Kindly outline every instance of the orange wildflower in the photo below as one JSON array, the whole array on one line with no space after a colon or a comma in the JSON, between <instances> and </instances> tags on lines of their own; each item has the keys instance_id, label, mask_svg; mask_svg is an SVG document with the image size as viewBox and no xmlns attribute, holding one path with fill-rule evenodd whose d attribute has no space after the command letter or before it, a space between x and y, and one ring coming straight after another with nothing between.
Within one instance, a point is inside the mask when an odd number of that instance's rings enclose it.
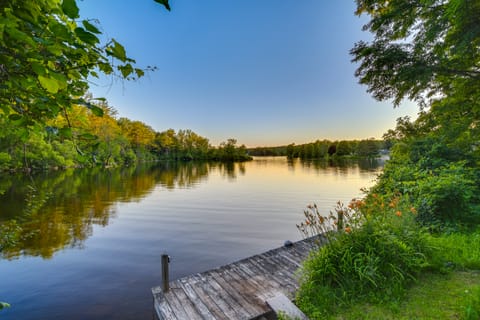
<instances>
[{"instance_id":1,"label":"orange wildflower","mask_svg":"<svg viewBox=\"0 0 480 320\"><path fill-rule=\"evenodd\" d=\"M400 217L402 216L402 212L400 211L396 211L395 215L396 214L399 218Z\"/></svg>"},{"instance_id":2,"label":"orange wildflower","mask_svg":"<svg viewBox=\"0 0 480 320\"><path fill-rule=\"evenodd\" d=\"M346 233L351 233L351 231L352 231L350 227L346 227L345 230Z\"/></svg>"},{"instance_id":3,"label":"orange wildflower","mask_svg":"<svg viewBox=\"0 0 480 320\"><path fill-rule=\"evenodd\" d=\"M415 207L411 207L410 210L412 214L417 214L417 211Z\"/></svg>"}]
</instances>

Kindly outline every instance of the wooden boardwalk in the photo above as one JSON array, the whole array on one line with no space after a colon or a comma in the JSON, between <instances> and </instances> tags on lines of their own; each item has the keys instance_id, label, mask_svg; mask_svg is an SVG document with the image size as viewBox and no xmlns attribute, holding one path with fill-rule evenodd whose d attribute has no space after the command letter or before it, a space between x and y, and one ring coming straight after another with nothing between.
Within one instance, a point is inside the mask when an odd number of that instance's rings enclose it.
<instances>
[{"instance_id":1,"label":"wooden boardwalk","mask_svg":"<svg viewBox=\"0 0 480 320\"><path fill-rule=\"evenodd\" d=\"M181 319L252 319L271 318L272 311L265 302L278 294L283 294L291 299L298 288L298 279L296 272L311 250L319 245L321 238L309 239L299 241L290 246L285 246L226 265L216 269L178 279L170 282L170 291L163 293L161 287L152 288L155 314L160 320Z\"/></svg>"}]
</instances>

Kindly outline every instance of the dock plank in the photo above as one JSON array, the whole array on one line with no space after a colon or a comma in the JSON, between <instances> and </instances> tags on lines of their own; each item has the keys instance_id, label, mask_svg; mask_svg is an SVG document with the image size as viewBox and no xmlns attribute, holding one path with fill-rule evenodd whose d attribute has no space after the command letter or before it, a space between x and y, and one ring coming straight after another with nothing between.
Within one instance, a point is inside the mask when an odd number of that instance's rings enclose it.
<instances>
[{"instance_id":1,"label":"dock plank","mask_svg":"<svg viewBox=\"0 0 480 320\"><path fill-rule=\"evenodd\" d=\"M309 255L310 251L316 249L325 241L321 238L315 239L311 238L296 242L292 246L276 248L215 269L181 278L170 282L170 288L169 292L162 292L159 286L151 289L154 299L154 310L159 320L189 319L193 320L200 319L212 320L219 319L256 319L273 312L266 301L280 294L291 298L298 288L298 270L303 262Z\"/></svg>"}]
</instances>

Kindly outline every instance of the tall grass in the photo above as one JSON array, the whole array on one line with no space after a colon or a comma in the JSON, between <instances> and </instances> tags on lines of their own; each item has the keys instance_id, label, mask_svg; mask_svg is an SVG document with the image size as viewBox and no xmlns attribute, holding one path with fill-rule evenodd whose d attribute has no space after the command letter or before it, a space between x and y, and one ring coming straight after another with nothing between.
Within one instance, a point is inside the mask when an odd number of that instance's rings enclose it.
<instances>
[{"instance_id":1,"label":"tall grass","mask_svg":"<svg viewBox=\"0 0 480 320\"><path fill-rule=\"evenodd\" d=\"M447 266L454 267L458 269L475 269L480 270L480 229L476 230L478 231L466 233L460 233L442 234L432 237L431 241L438 249L439 257L442 261L440 262Z\"/></svg>"},{"instance_id":2,"label":"tall grass","mask_svg":"<svg viewBox=\"0 0 480 320\"><path fill-rule=\"evenodd\" d=\"M417 274L430 266L429 257L433 255L434 249L430 244L429 235L415 224L415 209L405 205L409 202L396 197L384 200L374 194L368 202L354 200L346 207L338 205L336 209L337 215L331 213L324 218L316 211L316 207L309 207L305 214L306 220L299 225L299 229L307 235L307 230L319 230L328 229L328 226L317 226L321 224L339 225L339 221L334 216L349 218L344 220L338 232L331 230L326 232L329 242L311 255L305 263L301 277L301 285L297 295L297 304L312 319L325 317L339 307L348 305L357 301L383 301L401 298L408 283L415 279Z\"/></svg>"}]
</instances>

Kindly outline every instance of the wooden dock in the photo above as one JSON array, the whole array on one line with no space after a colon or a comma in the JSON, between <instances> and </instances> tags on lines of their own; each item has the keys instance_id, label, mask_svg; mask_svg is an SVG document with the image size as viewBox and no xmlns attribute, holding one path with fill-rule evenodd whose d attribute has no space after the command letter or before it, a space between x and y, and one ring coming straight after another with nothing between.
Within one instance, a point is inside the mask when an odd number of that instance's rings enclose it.
<instances>
[{"instance_id":1,"label":"wooden dock","mask_svg":"<svg viewBox=\"0 0 480 320\"><path fill-rule=\"evenodd\" d=\"M267 305L266 301L280 295L292 299L298 287L298 278L297 271L312 249L317 247L326 240L317 237L295 242L289 246L285 246L226 265L219 268L181 278L170 282L168 291L163 293L161 287L152 288L154 300L154 312L159 320L181 319L274 319L272 308Z\"/></svg>"}]
</instances>

